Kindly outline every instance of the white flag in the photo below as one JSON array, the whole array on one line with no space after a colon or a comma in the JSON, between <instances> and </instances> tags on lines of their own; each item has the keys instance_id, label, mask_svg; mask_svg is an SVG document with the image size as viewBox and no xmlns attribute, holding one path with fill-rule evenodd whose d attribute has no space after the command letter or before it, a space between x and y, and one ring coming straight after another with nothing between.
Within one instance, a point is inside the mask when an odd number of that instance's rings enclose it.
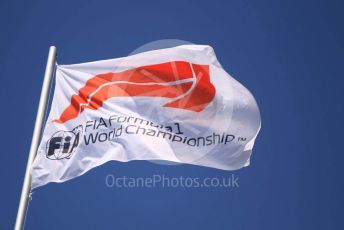
<instances>
[{"instance_id":1,"label":"white flag","mask_svg":"<svg viewBox=\"0 0 344 230\"><path fill-rule=\"evenodd\" d=\"M62 182L81 175L93 168L111 160L126 162L133 160L160 160L204 166L227 170L233 170L248 166L253 145L260 128L260 113L254 98L247 89L229 75L220 65L211 47L200 45L184 45L175 47L145 52L123 58L71 65L57 65L56 80L53 100L40 145L31 172L33 189L51 182Z\"/></svg>"}]
</instances>

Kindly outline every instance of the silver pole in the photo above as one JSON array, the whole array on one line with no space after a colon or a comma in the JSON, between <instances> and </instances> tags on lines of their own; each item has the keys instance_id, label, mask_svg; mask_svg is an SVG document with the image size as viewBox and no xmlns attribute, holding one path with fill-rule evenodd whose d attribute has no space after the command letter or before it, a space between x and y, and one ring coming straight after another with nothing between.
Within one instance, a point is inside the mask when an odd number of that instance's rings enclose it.
<instances>
[{"instance_id":1,"label":"silver pole","mask_svg":"<svg viewBox=\"0 0 344 230\"><path fill-rule=\"evenodd\" d=\"M31 176L30 174L31 166L33 162L38 148L42 127L44 122L44 118L48 100L50 86L56 61L56 47L52 46L50 48L45 71L43 84L37 113L31 144L24 180L17 215L15 226L15 230L22 230L23 228L27 205L30 198L31 184Z\"/></svg>"}]
</instances>

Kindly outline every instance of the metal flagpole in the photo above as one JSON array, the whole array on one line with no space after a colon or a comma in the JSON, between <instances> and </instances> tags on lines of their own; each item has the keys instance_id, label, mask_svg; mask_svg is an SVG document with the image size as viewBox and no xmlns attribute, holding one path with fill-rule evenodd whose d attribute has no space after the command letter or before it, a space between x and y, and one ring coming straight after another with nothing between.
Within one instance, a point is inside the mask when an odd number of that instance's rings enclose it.
<instances>
[{"instance_id":1,"label":"metal flagpole","mask_svg":"<svg viewBox=\"0 0 344 230\"><path fill-rule=\"evenodd\" d=\"M55 66L56 60L56 47L52 46L50 48L45 71L43 84L37 113L31 144L24 180L17 215L15 226L15 230L22 230L24 222L27 205L30 198L31 176L30 174L31 166L34 160L38 147L41 134L42 126L43 126L45 113L48 101L49 91L52 77Z\"/></svg>"}]
</instances>

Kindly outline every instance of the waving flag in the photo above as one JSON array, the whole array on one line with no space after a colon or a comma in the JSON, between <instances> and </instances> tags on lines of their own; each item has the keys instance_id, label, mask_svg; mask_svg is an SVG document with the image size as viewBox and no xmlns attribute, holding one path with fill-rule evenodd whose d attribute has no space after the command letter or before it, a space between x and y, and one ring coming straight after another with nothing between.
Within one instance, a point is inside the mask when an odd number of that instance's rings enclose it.
<instances>
[{"instance_id":1,"label":"waving flag","mask_svg":"<svg viewBox=\"0 0 344 230\"><path fill-rule=\"evenodd\" d=\"M227 170L234 170L248 165L254 142L260 128L260 115L256 102L248 90L226 73L217 60L212 47L200 45L183 45L176 47L145 52L123 58L71 65L57 65L55 90L51 108L38 151L31 170L33 188L52 182L62 182L81 175L93 168L111 160L126 162L132 160L160 160L204 166Z\"/></svg>"}]
</instances>

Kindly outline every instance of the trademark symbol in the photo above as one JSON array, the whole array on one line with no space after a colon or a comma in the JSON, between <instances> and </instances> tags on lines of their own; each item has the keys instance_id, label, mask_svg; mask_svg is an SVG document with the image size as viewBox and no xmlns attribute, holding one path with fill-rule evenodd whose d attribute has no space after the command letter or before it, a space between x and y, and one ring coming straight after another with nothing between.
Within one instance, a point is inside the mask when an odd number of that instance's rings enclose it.
<instances>
[{"instance_id":1,"label":"trademark symbol","mask_svg":"<svg viewBox=\"0 0 344 230\"><path fill-rule=\"evenodd\" d=\"M244 137L238 137L238 141L246 141L246 138Z\"/></svg>"}]
</instances>

